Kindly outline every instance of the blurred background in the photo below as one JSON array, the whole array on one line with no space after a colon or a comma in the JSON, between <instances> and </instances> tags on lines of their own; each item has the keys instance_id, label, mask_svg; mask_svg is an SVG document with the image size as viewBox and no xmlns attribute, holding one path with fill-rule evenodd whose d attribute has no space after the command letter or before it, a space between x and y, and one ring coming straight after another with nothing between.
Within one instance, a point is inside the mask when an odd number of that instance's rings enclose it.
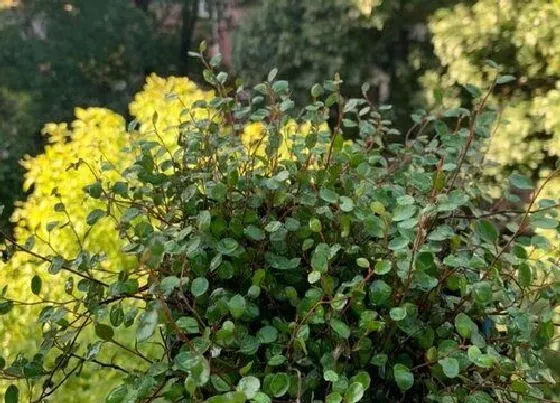
<instances>
[{"instance_id":1,"label":"blurred background","mask_svg":"<svg viewBox=\"0 0 560 403\"><path fill-rule=\"evenodd\" d=\"M358 96L362 82L370 82L375 103L393 105L393 118L400 129L407 128L429 108L467 102L468 82L483 87L488 79L485 61L491 58L503 72L517 78L492 94L493 102L500 107L500 127L488 148L501 172L518 170L537 178L555 164L560 152L560 0L487 0L469 1L447 0L0 0L0 203L6 206L3 227L15 203L25 197L22 188L24 171L19 162L25 154L39 154L44 144L40 131L46 122L71 121L74 107L105 106L127 116L127 105L143 84L146 76L154 72L162 76L187 76L203 85L198 62L186 55L189 49L197 49L200 40L207 40L213 53L221 52L225 66L232 75L253 84L265 78L270 69L277 66L280 78L289 80L295 96L300 105L308 99L308 88L340 71L347 96Z\"/></svg>"}]
</instances>

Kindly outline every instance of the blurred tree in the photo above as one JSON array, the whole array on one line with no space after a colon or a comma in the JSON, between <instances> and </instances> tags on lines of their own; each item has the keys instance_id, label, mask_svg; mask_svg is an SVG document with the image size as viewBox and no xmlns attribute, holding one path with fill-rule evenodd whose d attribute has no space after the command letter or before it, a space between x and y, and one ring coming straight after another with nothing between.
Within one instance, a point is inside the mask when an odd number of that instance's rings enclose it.
<instances>
[{"instance_id":1,"label":"blurred tree","mask_svg":"<svg viewBox=\"0 0 560 403\"><path fill-rule=\"evenodd\" d=\"M151 63L150 21L147 15L128 0L95 1L81 0L68 1L56 0L49 1L25 0L18 3L13 7L0 10L0 105L0 145L0 202L7 205L9 211L14 199L21 198L21 169L18 162L25 154L36 152L40 148L39 131L45 121L70 119L74 106L106 105L118 111L125 110L128 99L141 86L146 71L152 70Z\"/></svg>"},{"instance_id":2,"label":"blurred tree","mask_svg":"<svg viewBox=\"0 0 560 403\"><path fill-rule=\"evenodd\" d=\"M271 68L278 67L281 76L291 81L295 93L299 95L314 82L340 71L347 93L358 95L362 83L368 80L376 92L378 103L389 103L394 105L400 126L407 126L409 122L403 111L410 110L410 105L415 103L415 93L419 90L418 79L426 69L436 67L439 63L434 55L427 26L427 19L437 8L455 3L459 0L440 0L427 2L420 0L407 1L403 0L263 0L261 5L249 14L238 30L234 43L233 57L235 70L251 84L263 79Z\"/></svg>"},{"instance_id":3,"label":"blurred tree","mask_svg":"<svg viewBox=\"0 0 560 403\"><path fill-rule=\"evenodd\" d=\"M560 43L557 36L560 31L560 0L480 0L471 6L462 4L438 11L431 21L435 51L444 66L443 72L433 70L423 77L424 86L429 90L426 94L433 103L437 100L432 95L438 93L437 87L452 84L472 84L483 86L489 83L488 68L484 67L486 58L497 63L502 71L513 76L515 80L497 86L493 94L494 99L500 106L500 121L489 145L489 158L497 164L495 173L505 173L517 169L533 174L536 179L556 164L560 155ZM458 90L443 97L443 103L451 103L462 95Z\"/></svg>"},{"instance_id":4,"label":"blurred tree","mask_svg":"<svg viewBox=\"0 0 560 403\"><path fill-rule=\"evenodd\" d=\"M197 29L198 0L71 0L9 0L2 0L0 7L0 203L6 205L6 211L0 219L0 227L6 226L15 201L23 199L22 186L23 169L18 162L27 154L35 155L42 147L42 139L39 133L43 123L50 121L63 121L71 119L73 108L77 106L105 106L117 112L126 113L126 107L132 96L140 87L147 73L186 75L199 68L187 64L187 52L201 36Z\"/></svg>"}]
</instances>

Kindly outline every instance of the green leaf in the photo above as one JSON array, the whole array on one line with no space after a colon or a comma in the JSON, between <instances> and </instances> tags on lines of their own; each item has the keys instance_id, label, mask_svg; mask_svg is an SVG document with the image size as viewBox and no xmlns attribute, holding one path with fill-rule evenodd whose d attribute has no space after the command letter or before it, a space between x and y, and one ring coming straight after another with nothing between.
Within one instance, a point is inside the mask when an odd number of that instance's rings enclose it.
<instances>
[{"instance_id":1,"label":"green leaf","mask_svg":"<svg viewBox=\"0 0 560 403\"><path fill-rule=\"evenodd\" d=\"M497 78L496 83L499 84L503 84L511 82L516 80L516 77L509 75L505 75Z\"/></svg>"},{"instance_id":2,"label":"green leaf","mask_svg":"<svg viewBox=\"0 0 560 403\"><path fill-rule=\"evenodd\" d=\"M191 293L197 298L205 294L208 289L209 285L209 281L204 277L197 277L192 281L191 288Z\"/></svg>"},{"instance_id":3,"label":"green leaf","mask_svg":"<svg viewBox=\"0 0 560 403\"><path fill-rule=\"evenodd\" d=\"M202 358L201 362L190 371L190 377L189 379L193 381L196 386L201 387L208 383L210 378L210 371L211 371L209 362L206 359Z\"/></svg>"},{"instance_id":4,"label":"green leaf","mask_svg":"<svg viewBox=\"0 0 560 403\"><path fill-rule=\"evenodd\" d=\"M492 287L489 281L484 281L480 281L482 282L476 283L472 286L475 299L475 301L482 305L489 305L492 301Z\"/></svg>"},{"instance_id":5,"label":"green leaf","mask_svg":"<svg viewBox=\"0 0 560 403\"><path fill-rule=\"evenodd\" d=\"M210 397L206 402L209 403L245 403L247 399L244 392L240 391L233 392L228 392L222 395ZM262 397L261 392L257 392L254 399L251 401L254 403L270 403L270 400L259 400L260 394ZM264 397L268 398L265 394Z\"/></svg>"},{"instance_id":6,"label":"green leaf","mask_svg":"<svg viewBox=\"0 0 560 403\"><path fill-rule=\"evenodd\" d=\"M198 219L198 226L200 231L206 231L210 228L211 222L211 214L208 210L204 210L199 212Z\"/></svg>"},{"instance_id":7,"label":"green leaf","mask_svg":"<svg viewBox=\"0 0 560 403\"><path fill-rule=\"evenodd\" d=\"M174 359L174 363L179 370L186 372L188 372L198 366L204 360L203 356L198 353L190 351L182 351L177 354Z\"/></svg>"},{"instance_id":8,"label":"green leaf","mask_svg":"<svg viewBox=\"0 0 560 403\"><path fill-rule=\"evenodd\" d=\"M273 356L268 360L267 364L271 366L275 366L284 364L286 361L287 360L285 356L280 354L277 354Z\"/></svg>"},{"instance_id":9,"label":"green leaf","mask_svg":"<svg viewBox=\"0 0 560 403\"><path fill-rule=\"evenodd\" d=\"M152 307L144 312L140 315L138 321L138 325L136 335L136 339L138 343L148 340L152 336L157 326L158 322L158 314L157 310Z\"/></svg>"},{"instance_id":10,"label":"green leaf","mask_svg":"<svg viewBox=\"0 0 560 403\"><path fill-rule=\"evenodd\" d=\"M550 349L544 349L542 352L541 357L543 361L546 365L553 373L556 377L560 377L560 352Z\"/></svg>"},{"instance_id":11,"label":"green leaf","mask_svg":"<svg viewBox=\"0 0 560 403\"><path fill-rule=\"evenodd\" d=\"M251 225L250 225L244 229L244 232L247 236L249 238L256 241L260 241L265 240L266 236L265 232L261 229L255 226Z\"/></svg>"},{"instance_id":12,"label":"green leaf","mask_svg":"<svg viewBox=\"0 0 560 403\"><path fill-rule=\"evenodd\" d=\"M465 399L465 403L493 403L496 401L492 398L486 393L482 391L475 391L469 396Z\"/></svg>"},{"instance_id":13,"label":"green leaf","mask_svg":"<svg viewBox=\"0 0 560 403\"><path fill-rule=\"evenodd\" d=\"M280 94L285 92L287 91L289 86L288 81L283 80L279 80L275 82L274 82L272 86L273 91Z\"/></svg>"},{"instance_id":14,"label":"green leaf","mask_svg":"<svg viewBox=\"0 0 560 403\"><path fill-rule=\"evenodd\" d=\"M459 313L455 318L455 326L457 331L461 336L465 338L469 338L475 325L469 316L463 313Z\"/></svg>"},{"instance_id":15,"label":"green leaf","mask_svg":"<svg viewBox=\"0 0 560 403\"><path fill-rule=\"evenodd\" d=\"M252 376L248 376L241 379L238 383L237 390L244 392L247 399L253 399L256 395L260 388L260 382L258 378Z\"/></svg>"},{"instance_id":16,"label":"green leaf","mask_svg":"<svg viewBox=\"0 0 560 403\"><path fill-rule=\"evenodd\" d=\"M271 326L264 326L258 331L257 336L259 340L259 342L263 344L267 344L275 342L277 339L278 332L275 327Z\"/></svg>"},{"instance_id":17,"label":"green leaf","mask_svg":"<svg viewBox=\"0 0 560 403\"><path fill-rule=\"evenodd\" d=\"M534 186L531 180L531 179L524 175L515 172L510 175L508 179L511 186L521 190L533 190Z\"/></svg>"},{"instance_id":18,"label":"green leaf","mask_svg":"<svg viewBox=\"0 0 560 403\"><path fill-rule=\"evenodd\" d=\"M108 341L113 339L114 333L113 329L111 326L103 324L96 324L95 329L96 335L103 340Z\"/></svg>"},{"instance_id":19,"label":"green leaf","mask_svg":"<svg viewBox=\"0 0 560 403\"><path fill-rule=\"evenodd\" d=\"M121 325L124 320L124 312L121 306L119 305L114 305L111 307L110 314L110 323L115 327L117 327Z\"/></svg>"},{"instance_id":20,"label":"green leaf","mask_svg":"<svg viewBox=\"0 0 560 403\"><path fill-rule=\"evenodd\" d=\"M397 384L400 390L404 392L408 390L413 386L414 382L414 376L405 365L399 363L394 365L393 370L394 377Z\"/></svg>"},{"instance_id":21,"label":"green leaf","mask_svg":"<svg viewBox=\"0 0 560 403\"><path fill-rule=\"evenodd\" d=\"M47 233L52 231L58 226L60 222L58 221L50 221L52 222L47 222L45 225Z\"/></svg>"},{"instance_id":22,"label":"green leaf","mask_svg":"<svg viewBox=\"0 0 560 403\"><path fill-rule=\"evenodd\" d=\"M328 382L336 382L339 380L339 376L335 371L331 370L326 370L323 375L323 379Z\"/></svg>"},{"instance_id":23,"label":"green leaf","mask_svg":"<svg viewBox=\"0 0 560 403\"><path fill-rule=\"evenodd\" d=\"M379 353L372 356L370 363L374 365L384 367L388 360L388 358L387 354L383 353Z\"/></svg>"},{"instance_id":24,"label":"green leaf","mask_svg":"<svg viewBox=\"0 0 560 403\"><path fill-rule=\"evenodd\" d=\"M212 259L209 266L209 270L212 272L216 270L221 265L223 256L221 253L217 253Z\"/></svg>"},{"instance_id":25,"label":"green leaf","mask_svg":"<svg viewBox=\"0 0 560 403\"><path fill-rule=\"evenodd\" d=\"M452 108L444 111L443 115L444 117L448 117L457 118L463 116L468 116L470 115L470 111L464 108Z\"/></svg>"},{"instance_id":26,"label":"green leaf","mask_svg":"<svg viewBox=\"0 0 560 403\"><path fill-rule=\"evenodd\" d=\"M200 333L200 331L198 323L195 318L187 316L184 316L179 318L176 322L177 326L183 330L188 334L196 334Z\"/></svg>"},{"instance_id":27,"label":"green leaf","mask_svg":"<svg viewBox=\"0 0 560 403\"><path fill-rule=\"evenodd\" d=\"M128 394L128 391L126 385L119 385L119 386L111 390L111 391L106 398L106 403L124 403L126 398Z\"/></svg>"},{"instance_id":28,"label":"green leaf","mask_svg":"<svg viewBox=\"0 0 560 403\"><path fill-rule=\"evenodd\" d=\"M358 258L356 261L357 265L362 268L367 268L369 267L369 263L368 259L364 258Z\"/></svg>"},{"instance_id":29,"label":"green leaf","mask_svg":"<svg viewBox=\"0 0 560 403\"><path fill-rule=\"evenodd\" d=\"M471 362L476 363L479 358L482 354L480 348L474 345L473 345L469 347L468 352L468 357Z\"/></svg>"},{"instance_id":30,"label":"green leaf","mask_svg":"<svg viewBox=\"0 0 560 403\"><path fill-rule=\"evenodd\" d=\"M321 232L322 228L321 221L316 218L312 218L309 222L309 226L312 232Z\"/></svg>"},{"instance_id":31,"label":"green leaf","mask_svg":"<svg viewBox=\"0 0 560 403\"><path fill-rule=\"evenodd\" d=\"M353 200L346 196L340 196L340 209L345 212L349 212L353 210L354 206Z\"/></svg>"},{"instance_id":32,"label":"green leaf","mask_svg":"<svg viewBox=\"0 0 560 403\"><path fill-rule=\"evenodd\" d=\"M14 385L10 384L6 390L4 397L4 399L5 403L17 403L19 398L19 392L18 388Z\"/></svg>"},{"instance_id":33,"label":"green leaf","mask_svg":"<svg viewBox=\"0 0 560 403\"><path fill-rule=\"evenodd\" d=\"M409 218L413 217L416 212L416 206L409 204L405 205L398 205L394 211L393 210L393 215L392 220L396 222L397 222L409 219Z\"/></svg>"},{"instance_id":34,"label":"green leaf","mask_svg":"<svg viewBox=\"0 0 560 403\"><path fill-rule=\"evenodd\" d=\"M288 390L289 386L289 379L288 375L284 372L278 372L266 375L264 379L264 390L271 396L277 398L284 396Z\"/></svg>"},{"instance_id":35,"label":"green leaf","mask_svg":"<svg viewBox=\"0 0 560 403\"><path fill-rule=\"evenodd\" d=\"M390 316L392 320L396 322L401 321L405 319L407 315L407 312L405 307L395 307L390 309Z\"/></svg>"},{"instance_id":36,"label":"green leaf","mask_svg":"<svg viewBox=\"0 0 560 403\"><path fill-rule=\"evenodd\" d=\"M321 188L320 193L320 195L321 199L329 203L334 203L338 202L339 198L339 195L333 191L329 189L325 188Z\"/></svg>"},{"instance_id":37,"label":"green leaf","mask_svg":"<svg viewBox=\"0 0 560 403\"><path fill-rule=\"evenodd\" d=\"M551 218L541 217L531 217L530 220L530 224L532 228L539 229L556 229L560 223L556 220Z\"/></svg>"},{"instance_id":38,"label":"green leaf","mask_svg":"<svg viewBox=\"0 0 560 403\"><path fill-rule=\"evenodd\" d=\"M312 253L311 265L312 269L320 272L324 272L328 269L328 265L331 251L328 245L324 243L319 243Z\"/></svg>"},{"instance_id":39,"label":"green leaf","mask_svg":"<svg viewBox=\"0 0 560 403\"><path fill-rule=\"evenodd\" d=\"M242 353L246 355L252 355L256 354L260 346L258 339L254 336L249 335L244 337L242 341L240 343L239 351Z\"/></svg>"},{"instance_id":40,"label":"green leaf","mask_svg":"<svg viewBox=\"0 0 560 403\"><path fill-rule=\"evenodd\" d=\"M348 339L351 333L350 327L345 323L337 319L331 319L330 324L330 326L335 333L339 336L344 339Z\"/></svg>"},{"instance_id":41,"label":"green leaf","mask_svg":"<svg viewBox=\"0 0 560 403\"><path fill-rule=\"evenodd\" d=\"M421 192L427 192L432 189L433 183L432 174L428 173L419 172L415 172L410 175L409 179L412 185Z\"/></svg>"},{"instance_id":42,"label":"green leaf","mask_svg":"<svg viewBox=\"0 0 560 403\"><path fill-rule=\"evenodd\" d=\"M369 388L371 383L371 379L369 373L363 370L361 371L360 371L350 379L350 382L358 382L362 384L364 390L370 389Z\"/></svg>"},{"instance_id":43,"label":"green leaf","mask_svg":"<svg viewBox=\"0 0 560 403\"><path fill-rule=\"evenodd\" d=\"M234 318L238 318L242 316L245 312L246 308L246 301L244 297L240 295L235 295L229 300L228 305L229 310L231 314Z\"/></svg>"},{"instance_id":44,"label":"green leaf","mask_svg":"<svg viewBox=\"0 0 560 403\"><path fill-rule=\"evenodd\" d=\"M285 170L278 173L274 176L274 180L281 183L286 181L290 176L290 172ZM294 102L292 101L290 100L290 102Z\"/></svg>"},{"instance_id":45,"label":"green leaf","mask_svg":"<svg viewBox=\"0 0 560 403\"><path fill-rule=\"evenodd\" d=\"M277 76L278 70L277 68L272 68L274 69L270 70L267 76L268 83L269 82L273 82Z\"/></svg>"},{"instance_id":46,"label":"green leaf","mask_svg":"<svg viewBox=\"0 0 560 403\"><path fill-rule=\"evenodd\" d=\"M220 182L209 188L208 193L209 198L219 202L221 202L225 201L227 194L227 187L228 186L223 183Z\"/></svg>"},{"instance_id":47,"label":"green leaf","mask_svg":"<svg viewBox=\"0 0 560 403\"><path fill-rule=\"evenodd\" d=\"M281 228L282 227L282 223L278 221L271 221L265 226L265 230L268 232L275 232Z\"/></svg>"},{"instance_id":48,"label":"green leaf","mask_svg":"<svg viewBox=\"0 0 560 403\"><path fill-rule=\"evenodd\" d=\"M294 232L298 230L301 226L300 221L294 218L290 217L289 217L287 218L286 219L284 225L287 230L290 231Z\"/></svg>"},{"instance_id":49,"label":"green leaf","mask_svg":"<svg viewBox=\"0 0 560 403\"><path fill-rule=\"evenodd\" d=\"M95 209L88 214L86 221L88 225L92 226L105 216L105 211L104 211L100 209Z\"/></svg>"},{"instance_id":50,"label":"green leaf","mask_svg":"<svg viewBox=\"0 0 560 403\"><path fill-rule=\"evenodd\" d=\"M342 397L340 393L338 392L332 392L326 397L325 402L326 403L341 403L342 401Z\"/></svg>"},{"instance_id":51,"label":"green leaf","mask_svg":"<svg viewBox=\"0 0 560 403\"><path fill-rule=\"evenodd\" d=\"M312 97L316 98L320 97L323 93L323 89L321 85L316 83L316 84L313 85L311 89L311 93Z\"/></svg>"},{"instance_id":52,"label":"green leaf","mask_svg":"<svg viewBox=\"0 0 560 403\"><path fill-rule=\"evenodd\" d=\"M97 181L93 183L84 187L83 190L87 193L93 198L98 200L101 196L102 191L102 187L101 182Z\"/></svg>"},{"instance_id":53,"label":"green leaf","mask_svg":"<svg viewBox=\"0 0 560 403\"><path fill-rule=\"evenodd\" d=\"M465 88L471 94L473 98L477 98L481 96L482 95L482 91L477 87L471 84L467 84L466 83Z\"/></svg>"},{"instance_id":54,"label":"green leaf","mask_svg":"<svg viewBox=\"0 0 560 403\"><path fill-rule=\"evenodd\" d=\"M454 378L458 376L459 375L460 369L459 364L457 360L453 358L444 358L446 359L439 360L438 363L442 366L443 370L444 373L447 378Z\"/></svg>"},{"instance_id":55,"label":"green leaf","mask_svg":"<svg viewBox=\"0 0 560 403\"><path fill-rule=\"evenodd\" d=\"M394 250L399 250L403 249L407 247L409 242L406 238L400 237L392 239L389 243L389 249Z\"/></svg>"},{"instance_id":56,"label":"green leaf","mask_svg":"<svg viewBox=\"0 0 560 403\"><path fill-rule=\"evenodd\" d=\"M42 280L40 276L36 275L32 277L31 284L31 289L33 294L35 295L39 295L41 292L42 284Z\"/></svg>"},{"instance_id":57,"label":"green leaf","mask_svg":"<svg viewBox=\"0 0 560 403\"><path fill-rule=\"evenodd\" d=\"M344 403L354 403L359 402L362 398L364 394L364 389L363 385L359 382L352 382L344 394Z\"/></svg>"},{"instance_id":58,"label":"green leaf","mask_svg":"<svg viewBox=\"0 0 560 403\"><path fill-rule=\"evenodd\" d=\"M384 275L390 272L391 268L391 261L387 260L380 260L376 262L375 267L375 273L379 275Z\"/></svg>"},{"instance_id":59,"label":"green leaf","mask_svg":"<svg viewBox=\"0 0 560 403\"><path fill-rule=\"evenodd\" d=\"M237 240L230 238L224 238L219 241L217 245L217 251L227 256L232 256L239 246Z\"/></svg>"},{"instance_id":60,"label":"green leaf","mask_svg":"<svg viewBox=\"0 0 560 403\"><path fill-rule=\"evenodd\" d=\"M497 241L499 236L499 233L495 226L488 220L480 220L475 223L475 232L479 235L481 239L488 242L493 243Z\"/></svg>"},{"instance_id":61,"label":"green leaf","mask_svg":"<svg viewBox=\"0 0 560 403\"><path fill-rule=\"evenodd\" d=\"M477 346L473 345L469 347L467 355L470 361L476 365L482 368L491 368L493 365L493 361L491 357L487 354L482 354L481 350Z\"/></svg>"},{"instance_id":62,"label":"green leaf","mask_svg":"<svg viewBox=\"0 0 560 403\"><path fill-rule=\"evenodd\" d=\"M214 388L218 391L223 392L229 391L230 387L226 380L225 381L223 377L216 374L212 374L210 380L211 378L211 383Z\"/></svg>"},{"instance_id":63,"label":"green leaf","mask_svg":"<svg viewBox=\"0 0 560 403\"><path fill-rule=\"evenodd\" d=\"M181 281L178 277L174 276L166 276L168 277L164 277L161 281L160 286L164 294L164 295L169 296L173 291L175 289L179 287L181 283Z\"/></svg>"},{"instance_id":64,"label":"green leaf","mask_svg":"<svg viewBox=\"0 0 560 403\"><path fill-rule=\"evenodd\" d=\"M382 280L376 280L371 283L369 290L370 292L370 301L375 305L386 305L389 300L391 296L392 290L390 286L386 282Z\"/></svg>"},{"instance_id":65,"label":"green leaf","mask_svg":"<svg viewBox=\"0 0 560 403\"><path fill-rule=\"evenodd\" d=\"M6 301L4 301L0 302L0 315L3 315L9 313L12 309L14 305L12 301L8 300Z\"/></svg>"}]
</instances>

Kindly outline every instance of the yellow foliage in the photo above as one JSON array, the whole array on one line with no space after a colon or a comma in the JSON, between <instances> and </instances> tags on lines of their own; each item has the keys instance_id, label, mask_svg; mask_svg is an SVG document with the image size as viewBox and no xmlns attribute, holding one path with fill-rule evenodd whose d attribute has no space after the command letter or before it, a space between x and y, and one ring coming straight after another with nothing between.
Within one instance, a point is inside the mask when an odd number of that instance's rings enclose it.
<instances>
[{"instance_id":1,"label":"yellow foliage","mask_svg":"<svg viewBox=\"0 0 560 403\"><path fill-rule=\"evenodd\" d=\"M177 127L182 120L189 120L189 116L181 116L181 111L198 99L210 99L211 93L201 91L189 79L172 77L165 79L153 75L148 78L144 88L130 105L130 111L139 123L138 132L127 134L124 117L104 108L75 109L76 119L70 125L49 123L43 128L43 134L49 138L44 153L34 157L26 157L22 163L26 169L25 188L31 191L26 201L18 206L12 218L15 223L15 238L22 246L31 235L35 235L32 251L41 256L61 255L70 260L76 258L81 249L105 255L102 265L110 275L133 265L135 261L121 252L122 243L112 218L103 218L91 227L85 222L89 212L106 204L88 196L82 189L99 179L105 187L119 180L119 173L134 161L135 156L123 149L133 141L135 136L155 140L162 139L166 145L176 144ZM0 262L0 285L8 284L7 296L17 301L38 302L45 300L65 300L64 281L67 277L62 271L57 277L48 274L48 263L40 260L23 251L18 251L8 265ZM18 305L7 315L1 317L2 329L11 329L0 333L0 354L8 361L14 360L16 353L36 351L35 341L42 339L32 334L40 332L40 327L29 323L30 318L37 318L41 305L25 306ZM75 379L56 394L56 402L98 402L121 373L115 372L115 379L100 379L95 373L85 374L79 379ZM31 278L38 273L44 282L40 296L33 295L30 288ZM111 361L111 349L104 349L101 356ZM155 112L162 118L156 122L157 134L153 129L153 117ZM54 207L58 202L64 205L64 211L55 211ZM93 386L102 383L103 387Z\"/></svg>"},{"instance_id":2,"label":"yellow foliage","mask_svg":"<svg viewBox=\"0 0 560 403\"><path fill-rule=\"evenodd\" d=\"M130 113L140 124L139 130L140 134L153 140L158 141L163 140L164 145L171 149L176 148L180 123L189 120L193 117L202 118L201 114L207 114L206 110L198 108L191 109L193 101L204 100L209 101L213 96L212 92L200 90L193 82L185 78L176 77L162 78L152 74L147 80L142 92L138 93L129 106Z\"/></svg>"}]
</instances>

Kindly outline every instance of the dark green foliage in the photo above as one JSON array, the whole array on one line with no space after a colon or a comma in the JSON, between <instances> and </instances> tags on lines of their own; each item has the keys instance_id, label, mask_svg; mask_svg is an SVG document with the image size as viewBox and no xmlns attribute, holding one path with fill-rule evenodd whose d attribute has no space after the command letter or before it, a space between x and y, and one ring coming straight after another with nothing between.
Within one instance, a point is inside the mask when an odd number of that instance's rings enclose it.
<instances>
[{"instance_id":1,"label":"dark green foliage","mask_svg":"<svg viewBox=\"0 0 560 403\"><path fill-rule=\"evenodd\" d=\"M0 137L0 201L8 206L7 217L15 200L22 197L22 170L17 162L26 154L33 154L41 148L39 133L43 124L53 121L69 120L72 116L74 107L102 106L125 112L129 97L137 91L144 80L144 73L151 70L150 50L150 25L148 16L127 0L96 1L82 0L74 1L51 0L47 1L24 1L21 6L0 10Z\"/></svg>"},{"instance_id":2,"label":"dark green foliage","mask_svg":"<svg viewBox=\"0 0 560 403\"><path fill-rule=\"evenodd\" d=\"M160 74L177 73L181 67L181 58L185 59L187 50L180 50L180 27L171 32L158 29L155 14L136 5L131 0L77 0L73 1L55 0L25 0L17 7L0 9L0 200L7 208L4 219L10 216L14 201L23 197L22 184L23 171L19 163L25 154L34 154L42 148L40 130L45 123L71 120L74 107L101 106L126 114L129 101L144 82L146 74L156 72Z\"/></svg>"},{"instance_id":3,"label":"dark green foliage","mask_svg":"<svg viewBox=\"0 0 560 403\"><path fill-rule=\"evenodd\" d=\"M220 77L205 61L205 79L216 87L217 98L195 105L210 112L183 123L177 146L174 150L152 142L137 143L138 161L122 173L131 186L117 194L105 185L98 196L107 202L107 214L133 206L140 215L120 222L121 235L129 241L124 250L138 258L137 268L111 277L87 251L61 268L67 274L80 273L80 302L44 312L41 320L49 324L40 353L20 371L21 361L8 364L7 375L35 380L61 380L61 372L82 365L110 365L71 352L84 327L94 327L100 348L122 339L122 320L136 325L136 340L124 383L109 393L107 402L151 401L156 397L168 402L326 402L419 401L468 402L514 401L544 397L540 387L558 378L557 365L548 357L554 334L553 310L558 306L558 261L552 250L537 247L539 237L525 236L537 219L558 223L555 203L536 199L542 188L538 188L526 214L484 210L480 207L489 199L479 181L482 171L480 144L488 137L496 112L482 101L476 101L473 111L466 111L469 129L461 128L454 119L427 114L425 132L390 143L391 122L366 99L343 99L338 78L324 82L324 95L303 109L299 123L308 125L288 136L289 84L273 78L251 90L225 88ZM266 153L248 153L236 134L256 120L266 127ZM344 144L339 125L332 134L327 128L330 105L336 100L344 111L345 126L359 126L359 140ZM64 366L42 361L53 347L65 343L69 348L59 354ZM152 343L160 343L158 356L145 357ZM279 147L288 140L290 157L279 155ZM528 186L527 180L516 176L514 185Z\"/></svg>"},{"instance_id":4,"label":"dark green foliage","mask_svg":"<svg viewBox=\"0 0 560 403\"><path fill-rule=\"evenodd\" d=\"M290 80L292 90L297 98L309 99L308 90L312 84L339 72L344 79L343 89L350 95L359 97L362 83L366 81L371 84L374 103L390 103L395 109L393 113L397 124L402 128L408 127L408 115L413 107L420 107L417 94L419 87L418 79L426 69L434 68L440 64L433 52L427 22L432 13L440 7L456 4L458 0L418 1L399 1L389 0L369 1L347 0L264 0L245 19L235 35L233 56L235 69L244 78L253 83L266 77L267 72L274 67L278 68L281 76Z\"/></svg>"}]
</instances>

